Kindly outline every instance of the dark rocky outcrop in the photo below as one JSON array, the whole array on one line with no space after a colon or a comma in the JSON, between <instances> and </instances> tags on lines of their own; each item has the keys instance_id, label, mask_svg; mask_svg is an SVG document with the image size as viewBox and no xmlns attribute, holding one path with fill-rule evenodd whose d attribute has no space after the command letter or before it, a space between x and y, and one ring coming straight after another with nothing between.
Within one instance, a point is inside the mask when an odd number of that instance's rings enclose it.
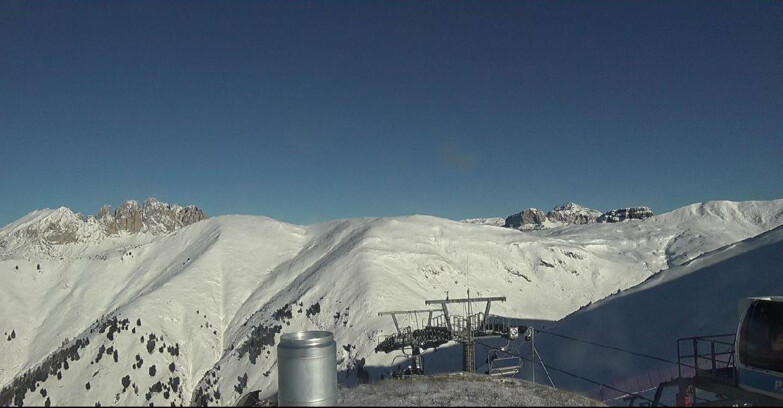
<instances>
[{"instance_id":1,"label":"dark rocky outcrop","mask_svg":"<svg viewBox=\"0 0 783 408\"><path fill-rule=\"evenodd\" d=\"M649 207L643 206L640 207L632 207L624 208L608 211L598 218L597 222L606 223L611 223L620 222L628 220L641 220L655 216Z\"/></svg>"},{"instance_id":2,"label":"dark rocky outcrop","mask_svg":"<svg viewBox=\"0 0 783 408\"><path fill-rule=\"evenodd\" d=\"M586 224L596 222L597 218L601 215L601 212L588 208L584 207L572 202L570 202L554 208L547 213L547 220L554 222L561 222L569 224Z\"/></svg>"},{"instance_id":3,"label":"dark rocky outcrop","mask_svg":"<svg viewBox=\"0 0 783 408\"><path fill-rule=\"evenodd\" d=\"M535 208L530 208L519 213L507 217L504 226L517 229L526 228L535 228L544 227L547 222L551 223L578 224L586 224L596 222L597 218L601 216L601 212L570 202L556 207L547 213Z\"/></svg>"},{"instance_id":4,"label":"dark rocky outcrop","mask_svg":"<svg viewBox=\"0 0 783 408\"><path fill-rule=\"evenodd\" d=\"M506 218L505 227L520 229L531 228L546 228L548 222L550 227L565 224L611 223L629 220L641 220L655 216L651 209L645 206L621 208L604 213L570 202L554 208L545 215L540 209L530 208L519 213L514 214Z\"/></svg>"},{"instance_id":5,"label":"dark rocky outcrop","mask_svg":"<svg viewBox=\"0 0 783 408\"><path fill-rule=\"evenodd\" d=\"M524 225L542 225L547 219L547 215L542 211L536 208L530 208L518 213L514 214L507 217L505 223L504 227L519 228Z\"/></svg>"}]
</instances>

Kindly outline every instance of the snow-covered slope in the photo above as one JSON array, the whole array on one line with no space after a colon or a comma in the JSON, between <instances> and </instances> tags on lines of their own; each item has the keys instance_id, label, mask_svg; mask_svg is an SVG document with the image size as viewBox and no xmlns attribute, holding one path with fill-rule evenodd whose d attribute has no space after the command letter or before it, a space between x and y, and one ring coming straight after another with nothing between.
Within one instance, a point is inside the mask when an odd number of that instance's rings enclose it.
<instances>
[{"instance_id":1,"label":"snow-covered slope","mask_svg":"<svg viewBox=\"0 0 783 408\"><path fill-rule=\"evenodd\" d=\"M372 353L379 336L393 331L391 319L378 318L379 311L421 309L425 300L464 295L469 285L473 296L504 295L509 301L492 306L496 314L553 321L617 291L638 284L666 266L759 233L783 223L783 200L751 203L706 203L642 221L569 226L543 231L519 231L422 216L337 220L310 226L295 226L264 217L224 216L200 221L166 235L134 234L86 238L57 246L49 252L31 251L29 246L11 240L0 261L0 331L15 334L13 339L0 342L0 403L54 404L176 404L200 403L231 404L249 390L261 390L262 399L276 392L275 343L281 332L321 329L335 332L342 381L354 381L358 365L390 365L393 355ZM15 233L43 214L33 214L0 230L0 236L21 238ZM45 212L69 220L68 209Z\"/></svg>"},{"instance_id":2,"label":"snow-covered slope","mask_svg":"<svg viewBox=\"0 0 783 408\"><path fill-rule=\"evenodd\" d=\"M660 215L643 220L631 220L620 223L604 223L583 225L547 230L529 231L534 236L562 239L588 249L616 249L628 255L635 256L642 262L648 262L648 266L661 269L681 264L700 255L730 243L752 237L783 224L783 199L767 201L750 201L744 202L714 201L691 205Z\"/></svg>"},{"instance_id":3,"label":"snow-covered slope","mask_svg":"<svg viewBox=\"0 0 783 408\"><path fill-rule=\"evenodd\" d=\"M780 295L783 287L783 225L758 236L714 250L683 265L666 270L631 289L609 297L565 318L549 330L582 340L677 361L677 338L735 333L738 325L738 303L743 297ZM542 356L549 364L606 384L618 386L625 391L636 392L635 378L641 379L644 385L649 374L653 385L657 385L657 376L676 370L675 365L549 335L543 334L537 337L537 346ZM596 385L566 376L555 374L556 384L576 390L594 390ZM688 208L670 215L678 218L702 206ZM718 209L715 204L708 205L713 216ZM737 209L733 204L718 211Z\"/></svg>"}]
</instances>

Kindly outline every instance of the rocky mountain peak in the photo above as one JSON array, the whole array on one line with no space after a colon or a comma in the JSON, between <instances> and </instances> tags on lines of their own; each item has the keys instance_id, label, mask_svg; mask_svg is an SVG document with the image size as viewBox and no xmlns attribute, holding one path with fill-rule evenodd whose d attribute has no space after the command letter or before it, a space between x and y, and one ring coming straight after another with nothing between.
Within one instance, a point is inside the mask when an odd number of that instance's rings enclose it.
<instances>
[{"instance_id":1,"label":"rocky mountain peak","mask_svg":"<svg viewBox=\"0 0 783 408\"><path fill-rule=\"evenodd\" d=\"M640 220L655 216L649 207L631 207L612 210L605 213L585 207L573 202L568 202L554 208L546 213L536 208L529 208L520 212L506 217L504 226L517 229L533 229L548 228L565 224L586 224L598 222L604 223L611 222L619 222L627 220Z\"/></svg>"},{"instance_id":2,"label":"rocky mountain peak","mask_svg":"<svg viewBox=\"0 0 783 408\"><path fill-rule=\"evenodd\" d=\"M123 231L129 233L165 234L207 218L207 216L199 207L192 205L185 207L163 203L153 198L148 198L141 206L137 201L129 200L122 204L113 213L111 205L103 205L94 216L85 217L65 207L33 211L20 219L0 229L0 256L28 248L54 256L63 245L72 243L98 241L107 236L116 235Z\"/></svg>"},{"instance_id":3,"label":"rocky mountain peak","mask_svg":"<svg viewBox=\"0 0 783 408\"><path fill-rule=\"evenodd\" d=\"M207 216L199 207L192 205L185 207L178 205L173 205L161 202L155 198L150 197L145 199L142 205L132 199L120 205L111 215L111 206L105 205L100 209L95 217L102 226L107 234L116 234L120 231L125 231L130 233L149 232L154 234L171 232L175 230L207 218Z\"/></svg>"},{"instance_id":4,"label":"rocky mountain peak","mask_svg":"<svg viewBox=\"0 0 783 408\"><path fill-rule=\"evenodd\" d=\"M507 217L504 226L514 228L521 228L527 226L539 226L544 224L547 220L547 215L539 209L535 208L529 208L519 213L513 214Z\"/></svg>"},{"instance_id":5,"label":"rocky mountain peak","mask_svg":"<svg viewBox=\"0 0 783 408\"><path fill-rule=\"evenodd\" d=\"M569 202L555 207L554 206L553 211L572 210L576 210L585 209L585 207L573 202Z\"/></svg>"},{"instance_id":6,"label":"rocky mountain peak","mask_svg":"<svg viewBox=\"0 0 783 408\"><path fill-rule=\"evenodd\" d=\"M601 212L588 208L572 202L567 203L554 208L547 213L547 218L553 222L561 222L571 224L586 224L596 222L597 218L601 216Z\"/></svg>"}]
</instances>

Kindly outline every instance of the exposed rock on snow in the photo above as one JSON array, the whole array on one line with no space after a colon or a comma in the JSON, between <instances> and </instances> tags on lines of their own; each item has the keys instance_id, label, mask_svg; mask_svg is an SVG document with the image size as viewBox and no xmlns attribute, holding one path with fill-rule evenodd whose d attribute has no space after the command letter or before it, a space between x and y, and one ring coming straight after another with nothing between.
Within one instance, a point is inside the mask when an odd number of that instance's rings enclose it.
<instances>
[{"instance_id":1,"label":"exposed rock on snow","mask_svg":"<svg viewBox=\"0 0 783 408\"><path fill-rule=\"evenodd\" d=\"M640 207L632 207L613 210L607 212L598 217L597 222L602 222L611 223L620 222L628 220L643 220L654 216L654 214L649 207L644 206Z\"/></svg>"},{"instance_id":2,"label":"exposed rock on snow","mask_svg":"<svg viewBox=\"0 0 783 408\"><path fill-rule=\"evenodd\" d=\"M546 213L536 208L530 208L507 217L504 226L519 229L536 229L560 226L565 225L574 225L594 223L599 216L601 216L601 212L584 207L572 202L560 205Z\"/></svg>"},{"instance_id":3,"label":"exposed rock on snow","mask_svg":"<svg viewBox=\"0 0 783 408\"><path fill-rule=\"evenodd\" d=\"M108 249L114 247L112 240L119 238L119 234L134 235L146 234L144 238L139 236L136 243L125 242L131 246L146 243L155 236L166 234L209 217L198 207L193 205L185 207L162 203L153 198L148 198L141 207L136 201L127 201L112 214L110 205L103 205L95 216L84 217L65 207L33 211L20 219L0 229L0 259L11 256L22 256L29 257L39 255L54 257L72 256L86 248L84 244L105 242Z\"/></svg>"},{"instance_id":4,"label":"exposed rock on snow","mask_svg":"<svg viewBox=\"0 0 783 408\"><path fill-rule=\"evenodd\" d=\"M505 219L501 217L492 217L490 218L477 218L463 219L458 222L469 224L495 226L504 227Z\"/></svg>"},{"instance_id":5,"label":"exposed rock on snow","mask_svg":"<svg viewBox=\"0 0 783 408\"><path fill-rule=\"evenodd\" d=\"M504 227L519 228L525 225L542 225L547 219L546 213L536 208L530 208L518 213L510 216L506 218Z\"/></svg>"},{"instance_id":6,"label":"exposed rock on snow","mask_svg":"<svg viewBox=\"0 0 783 408\"><path fill-rule=\"evenodd\" d=\"M584 207L572 202L570 202L554 208L554 209L547 213L547 220L554 222L561 222L569 224L586 224L596 222L596 219L602 214L598 211Z\"/></svg>"},{"instance_id":7,"label":"exposed rock on snow","mask_svg":"<svg viewBox=\"0 0 783 408\"><path fill-rule=\"evenodd\" d=\"M0 251L9 252L15 249L29 245L47 246L56 245L61 245L78 242L84 242L89 238L101 233L100 225L91 218L86 220L66 207L61 207L54 210L49 209L34 211L22 218L0 230Z\"/></svg>"},{"instance_id":8,"label":"exposed rock on snow","mask_svg":"<svg viewBox=\"0 0 783 408\"><path fill-rule=\"evenodd\" d=\"M167 233L207 218L206 214L198 207L193 205L185 207L163 203L154 198L147 198L141 207L136 201L131 200L124 203L116 210L113 216L110 214L111 206L103 206L99 211L96 218L103 226L107 234L115 234L119 231L125 231L131 233L145 232L158 233Z\"/></svg>"}]
</instances>

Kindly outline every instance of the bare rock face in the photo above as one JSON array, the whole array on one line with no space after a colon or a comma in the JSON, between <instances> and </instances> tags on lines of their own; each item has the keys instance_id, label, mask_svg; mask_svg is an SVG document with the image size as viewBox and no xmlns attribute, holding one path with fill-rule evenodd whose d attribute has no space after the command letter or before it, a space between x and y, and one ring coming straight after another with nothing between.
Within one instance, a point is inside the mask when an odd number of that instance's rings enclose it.
<instances>
[{"instance_id":1,"label":"bare rock face","mask_svg":"<svg viewBox=\"0 0 783 408\"><path fill-rule=\"evenodd\" d=\"M641 207L631 207L613 210L606 212L598 218L597 222L610 223L620 222L628 220L641 220L655 216L649 207L643 206Z\"/></svg>"},{"instance_id":2,"label":"bare rock face","mask_svg":"<svg viewBox=\"0 0 783 408\"><path fill-rule=\"evenodd\" d=\"M141 208L137 202L132 200L126 202L119 206L114 216L118 231L125 231L133 233L141 232L143 225Z\"/></svg>"},{"instance_id":3,"label":"bare rock face","mask_svg":"<svg viewBox=\"0 0 783 408\"><path fill-rule=\"evenodd\" d=\"M143 223L150 232L166 233L207 218L206 214L196 206L183 207L178 205L171 205L159 202L157 199L149 198L145 200L142 212Z\"/></svg>"},{"instance_id":4,"label":"bare rock face","mask_svg":"<svg viewBox=\"0 0 783 408\"><path fill-rule=\"evenodd\" d=\"M110 235L118 234L118 227L114 217L111 211L111 205L103 205L95 217L96 221L101 225L106 233Z\"/></svg>"},{"instance_id":5,"label":"bare rock face","mask_svg":"<svg viewBox=\"0 0 783 408\"><path fill-rule=\"evenodd\" d=\"M586 224L596 222L597 218L601 216L601 212L588 208L584 207L572 202L570 202L554 208L547 213L547 217L550 221L557 222L561 222L571 224Z\"/></svg>"},{"instance_id":6,"label":"bare rock face","mask_svg":"<svg viewBox=\"0 0 783 408\"><path fill-rule=\"evenodd\" d=\"M107 216L110 216L111 210L111 205L103 205L96 215L96 219L102 219Z\"/></svg>"},{"instance_id":7,"label":"bare rock face","mask_svg":"<svg viewBox=\"0 0 783 408\"><path fill-rule=\"evenodd\" d=\"M603 213L574 203L570 202L554 208L545 214L540 209L530 208L519 213L508 216L505 220L505 227L520 229L530 229L551 228L566 224L580 224L621 222L627 220L641 220L655 216L647 206L622 208Z\"/></svg>"},{"instance_id":8,"label":"bare rock face","mask_svg":"<svg viewBox=\"0 0 783 408\"><path fill-rule=\"evenodd\" d=\"M179 218L183 225L188 225L202 220L207 219L207 216L201 209L194 205L189 205L178 212Z\"/></svg>"},{"instance_id":9,"label":"bare rock face","mask_svg":"<svg viewBox=\"0 0 783 408\"><path fill-rule=\"evenodd\" d=\"M504 227L519 228L524 225L542 225L547 219L547 215L542 211L536 208L529 208L519 213L511 215L506 218Z\"/></svg>"},{"instance_id":10,"label":"bare rock face","mask_svg":"<svg viewBox=\"0 0 783 408\"><path fill-rule=\"evenodd\" d=\"M131 200L124 203L111 215L111 207L107 205L101 208L95 218L103 227L107 234L116 234L122 231L132 233L147 232L155 234L167 233L202 220L209 217L197 206L192 205L185 207L163 203L154 198L147 198L141 206L135 201Z\"/></svg>"}]
</instances>

